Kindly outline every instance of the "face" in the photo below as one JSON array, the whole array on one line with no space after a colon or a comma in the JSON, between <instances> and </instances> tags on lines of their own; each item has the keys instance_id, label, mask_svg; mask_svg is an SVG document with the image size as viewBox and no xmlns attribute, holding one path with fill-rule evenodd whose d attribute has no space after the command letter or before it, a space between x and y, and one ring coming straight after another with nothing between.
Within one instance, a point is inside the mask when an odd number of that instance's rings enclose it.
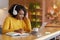
<instances>
[{"instance_id":1,"label":"face","mask_svg":"<svg viewBox=\"0 0 60 40\"><path fill-rule=\"evenodd\" d=\"M20 10L18 14L18 18L21 19L23 19L24 15L24 11L22 10Z\"/></svg>"}]
</instances>

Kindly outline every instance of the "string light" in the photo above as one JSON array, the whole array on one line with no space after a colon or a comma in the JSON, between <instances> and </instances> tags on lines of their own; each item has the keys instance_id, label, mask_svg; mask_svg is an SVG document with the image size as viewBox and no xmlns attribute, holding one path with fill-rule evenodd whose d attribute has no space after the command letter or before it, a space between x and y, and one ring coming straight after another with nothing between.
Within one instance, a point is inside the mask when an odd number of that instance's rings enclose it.
<instances>
[{"instance_id":1,"label":"string light","mask_svg":"<svg viewBox=\"0 0 60 40\"><path fill-rule=\"evenodd\" d=\"M53 8L56 9L57 7L56 3L55 5L55 0L53 0Z\"/></svg>"},{"instance_id":2,"label":"string light","mask_svg":"<svg viewBox=\"0 0 60 40\"><path fill-rule=\"evenodd\" d=\"M53 7L55 10L57 8L56 4L54 4Z\"/></svg>"}]
</instances>

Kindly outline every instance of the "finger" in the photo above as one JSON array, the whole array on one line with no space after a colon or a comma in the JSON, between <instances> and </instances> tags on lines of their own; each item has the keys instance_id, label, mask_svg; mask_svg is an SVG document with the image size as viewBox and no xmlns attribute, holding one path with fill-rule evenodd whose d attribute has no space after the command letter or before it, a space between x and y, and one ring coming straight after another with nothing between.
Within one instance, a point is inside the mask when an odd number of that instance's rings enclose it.
<instances>
[{"instance_id":1,"label":"finger","mask_svg":"<svg viewBox=\"0 0 60 40\"><path fill-rule=\"evenodd\" d=\"M28 11L26 14L26 18L28 18Z\"/></svg>"}]
</instances>

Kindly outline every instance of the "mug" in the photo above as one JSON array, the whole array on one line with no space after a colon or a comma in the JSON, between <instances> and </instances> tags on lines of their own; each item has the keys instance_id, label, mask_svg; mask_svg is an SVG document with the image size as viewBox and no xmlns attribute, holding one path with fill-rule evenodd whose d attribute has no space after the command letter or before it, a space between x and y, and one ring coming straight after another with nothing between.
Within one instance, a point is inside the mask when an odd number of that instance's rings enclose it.
<instances>
[{"instance_id":1,"label":"mug","mask_svg":"<svg viewBox=\"0 0 60 40\"><path fill-rule=\"evenodd\" d=\"M34 31L38 32L39 29L37 28L33 28L33 32Z\"/></svg>"}]
</instances>

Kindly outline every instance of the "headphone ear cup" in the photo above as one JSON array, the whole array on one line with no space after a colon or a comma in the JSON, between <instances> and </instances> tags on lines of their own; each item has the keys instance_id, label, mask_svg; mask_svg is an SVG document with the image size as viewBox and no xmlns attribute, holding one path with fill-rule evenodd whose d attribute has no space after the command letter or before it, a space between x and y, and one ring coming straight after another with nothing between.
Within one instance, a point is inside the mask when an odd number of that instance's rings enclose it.
<instances>
[{"instance_id":1,"label":"headphone ear cup","mask_svg":"<svg viewBox=\"0 0 60 40\"><path fill-rule=\"evenodd\" d=\"M15 10L13 10L13 15L17 15L17 11Z\"/></svg>"}]
</instances>

